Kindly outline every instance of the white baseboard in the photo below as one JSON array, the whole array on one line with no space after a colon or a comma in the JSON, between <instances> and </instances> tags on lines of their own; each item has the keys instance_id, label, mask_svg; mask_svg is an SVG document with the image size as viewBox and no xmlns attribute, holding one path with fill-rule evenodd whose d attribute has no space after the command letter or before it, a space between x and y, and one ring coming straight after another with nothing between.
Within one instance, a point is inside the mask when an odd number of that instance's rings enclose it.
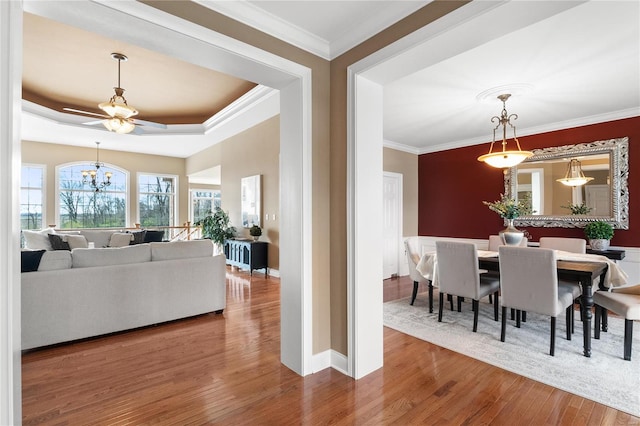
<instances>
[{"instance_id":1,"label":"white baseboard","mask_svg":"<svg viewBox=\"0 0 640 426\"><path fill-rule=\"evenodd\" d=\"M348 375L347 358L346 356L336 351L330 349L317 354L313 355L312 360L312 372L314 373L318 372L327 368L332 368L342 373L343 374Z\"/></svg>"}]
</instances>

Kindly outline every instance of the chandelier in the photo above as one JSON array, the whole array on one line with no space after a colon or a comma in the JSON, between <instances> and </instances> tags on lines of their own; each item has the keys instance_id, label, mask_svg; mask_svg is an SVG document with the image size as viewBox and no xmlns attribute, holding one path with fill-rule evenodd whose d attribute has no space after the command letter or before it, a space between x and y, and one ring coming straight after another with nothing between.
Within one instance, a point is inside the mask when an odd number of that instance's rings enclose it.
<instances>
[{"instance_id":1,"label":"chandelier","mask_svg":"<svg viewBox=\"0 0 640 426\"><path fill-rule=\"evenodd\" d=\"M135 108L129 106L123 95L125 90L120 87L120 65L122 61L126 61L129 59L121 53L111 53L112 58L118 61L118 78L117 87L114 87L115 94L111 97L109 101L101 103L97 106L110 117L102 121L103 124L108 130L120 133L130 133L135 127L131 118L139 113Z\"/></svg>"},{"instance_id":2,"label":"chandelier","mask_svg":"<svg viewBox=\"0 0 640 426\"><path fill-rule=\"evenodd\" d=\"M96 162L92 163L93 169L85 170L81 171L83 179L83 184L87 184L97 193L105 190L105 188L111 185L110 180L112 176L112 172L108 171L104 172L103 176L99 178L99 175L103 175L99 169L105 165L99 161L99 148L100 142L95 142L97 147L97 151Z\"/></svg>"},{"instance_id":3,"label":"chandelier","mask_svg":"<svg viewBox=\"0 0 640 426\"><path fill-rule=\"evenodd\" d=\"M586 177L583 172L581 167L581 163L576 159L571 159L568 165L566 173L564 178L558 179L557 181L567 186L574 187L581 186L594 179L593 177Z\"/></svg>"},{"instance_id":4,"label":"chandelier","mask_svg":"<svg viewBox=\"0 0 640 426\"><path fill-rule=\"evenodd\" d=\"M510 168L520 163L534 154L529 151L522 151L516 136L516 129L511 120L515 120L519 117L515 114L508 114L506 110L506 101L512 94L502 94L497 97L503 104L503 108L500 116L495 116L490 119L492 123L498 121L493 131L493 141L490 147L489 153L483 155L478 157L478 161L483 161L492 167L501 168ZM517 150L507 150L507 124L513 129L513 138L517 146ZM496 130L502 125L502 151L493 152L493 147L496 141Z\"/></svg>"}]
</instances>

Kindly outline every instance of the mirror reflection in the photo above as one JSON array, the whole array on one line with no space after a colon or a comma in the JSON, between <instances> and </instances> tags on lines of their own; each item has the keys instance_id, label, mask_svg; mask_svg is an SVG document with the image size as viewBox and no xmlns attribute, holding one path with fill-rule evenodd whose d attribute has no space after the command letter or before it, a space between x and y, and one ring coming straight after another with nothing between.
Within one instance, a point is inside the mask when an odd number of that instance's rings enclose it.
<instances>
[{"instance_id":1,"label":"mirror reflection","mask_svg":"<svg viewBox=\"0 0 640 426\"><path fill-rule=\"evenodd\" d=\"M584 227L589 221L601 220L609 222L615 227L621 229L628 229L628 195L627 186L628 164L628 138L622 138L590 143L534 150L534 155L505 174L505 193L519 200L529 200L533 211L531 215L518 218L515 223L522 226L569 227Z\"/></svg>"}]
</instances>

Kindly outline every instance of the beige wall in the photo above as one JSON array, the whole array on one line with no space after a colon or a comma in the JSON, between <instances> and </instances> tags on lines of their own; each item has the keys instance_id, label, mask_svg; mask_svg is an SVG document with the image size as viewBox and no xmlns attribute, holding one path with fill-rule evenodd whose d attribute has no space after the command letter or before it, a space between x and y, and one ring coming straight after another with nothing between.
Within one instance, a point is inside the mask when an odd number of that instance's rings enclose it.
<instances>
[{"instance_id":1,"label":"beige wall","mask_svg":"<svg viewBox=\"0 0 640 426\"><path fill-rule=\"evenodd\" d=\"M184 159L169 157L108 150L103 142L100 149L100 161L122 168L130 173L129 188L137 188L137 173L156 173L178 176L178 225L182 224L188 220L188 207L189 203L188 190L188 182L185 172ZM22 142L22 163L46 164L46 207L44 225L57 224L55 220L56 212L55 206L56 182L55 175L57 166L67 163L83 161L88 164L96 161L96 150L95 146L85 148L81 147L26 141ZM137 191L131 190L128 198L129 216L127 226L132 228L137 221Z\"/></svg>"},{"instance_id":2,"label":"beige wall","mask_svg":"<svg viewBox=\"0 0 640 426\"><path fill-rule=\"evenodd\" d=\"M221 165L221 176L222 208L229 213L232 225L236 227L238 235L244 237L249 237L248 230L241 227L241 178L256 175L262 175L262 203L261 226L264 232L260 240L270 242L268 263L270 268L279 269L279 170L280 136L279 115L257 125L187 159L189 173L199 171L194 164L198 161L200 169ZM269 215L269 219L265 221L265 214Z\"/></svg>"},{"instance_id":3,"label":"beige wall","mask_svg":"<svg viewBox=\"0 0 640 426\"><path fill-rule=\"evenodd\" d=\"M402 193L403 201L403 237L418 235L418 155L384 147L383 152L383 171L392 172L402 174L403 178L403 189Z\"/></svg>"}]
</instances>

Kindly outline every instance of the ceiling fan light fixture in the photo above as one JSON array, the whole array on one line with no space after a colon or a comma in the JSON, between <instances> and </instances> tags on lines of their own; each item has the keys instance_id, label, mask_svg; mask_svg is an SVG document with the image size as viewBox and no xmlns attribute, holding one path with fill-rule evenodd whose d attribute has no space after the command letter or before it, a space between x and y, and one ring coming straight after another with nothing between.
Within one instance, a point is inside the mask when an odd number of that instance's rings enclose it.
<instances>
[{"instance_id":1,"label":"ceiling fan light fixture","mask_svg":"<svg viewBox=\"0 0 640 426\"><path fill-rule=\"evenodd\" d=\"M105 127L109 130L117 133L124 134L132 132L135 128L135 126L130 120L118 117L114 117L112 118L103 120L102 122Z\"/></svg>"},{"instance_id":2,"label":"ceiling fan light fixture","mask_svg":"<svg viewBox=\"0 0 640 426\"><path fill-rule=\"evenodd\" d=\"M125 90L121 87L120 80L120 62L129 60L126 56L120 53L111 53L112 58L118 61L118 79L117 86L114 88L115 94L106 102L101 103L97 106L108 115L113 118L127 119L138 114L138 111L134 108L129 106L123 95Z\"/></svg>"},{"instance_id":3,"label":"ceiling fan light fixture","mask_svg":"<svg viewBox=\"0 0 640 426\"><path fill-rule=\"evenodd\" d=\"M517 114L508 114L506 110L506 101L512 94L502 94L497 97L503 104L503 108L500 116L494 116L490 121L498 123L493 130L493 141L490 147L489 153L483 155L477 158L480 161L484 162L493 167L500 168L510 168L520 163L534 154L529 151L523 151L516 136L516 128L511 122L512 118L514 121L518 118ZM513 138L517 146L517 150L507 150L507 146L506 129L508 124L513 130ZM502 151L493 152L493 147L496 141L496 131L501 125L503 134L502 143Z\"/></svg>"}]
</instances>

